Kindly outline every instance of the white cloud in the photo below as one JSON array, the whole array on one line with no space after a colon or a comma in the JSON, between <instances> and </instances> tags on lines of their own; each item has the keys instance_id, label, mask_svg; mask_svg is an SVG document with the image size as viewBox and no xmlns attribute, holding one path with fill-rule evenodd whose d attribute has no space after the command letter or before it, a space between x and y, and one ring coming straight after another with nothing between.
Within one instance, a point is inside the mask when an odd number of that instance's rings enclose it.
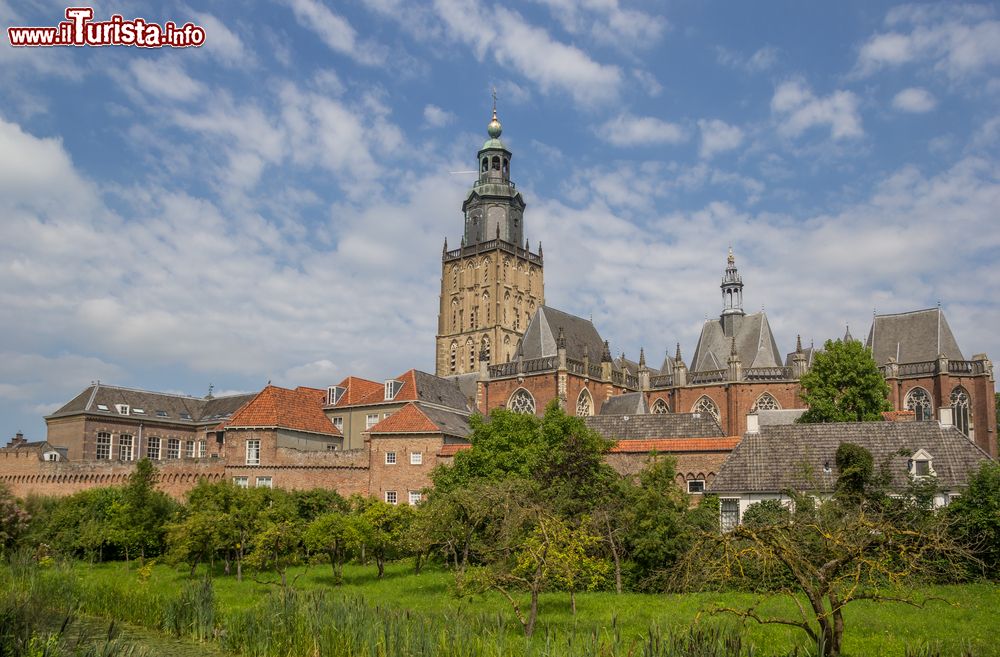
<instances>
[{"instance_id":1,"label":"white cloud","mask_svg":"<svg viewBox=\"0 0 1000 657\"><path fill-rule=\"evenodd\" d=\"M596 128L596 132L599 137L612 145L624 147L645 145L674 144L680 143L686 140L687 136L682 128L678 124L667 122L655 117L638 117L622 113Z\"/></svg>"},{"instance_id":2,"label":"white cloud","mask_svg":"<svg viewBox=\"0 0 1000 657\"><path fill-rule=\"evenodd\" d=\"M433 104L429 104L425 106L423 113L425 124L435 128L444 126L454 121L456 115Z\"/></svg>"},{"instance_id":3,"label":"white cloud","mask_svg":"<svg viewBox=\"0 0 1000 657\"><path fill-rule=\"evenodd\" d=\"M363 65L380 65L386 60L386 51L384 47L372 41L359 39L357 32L347 20L334 12L317 0L287 0L301 26L314 32L331 50L343 54Z\"/></svg>"},{"instance_id":4,"label":"white cloud","mask_svg":"<svg viewBox=\"0 0 1000 657\"><path fill-rule=\"evenodd\" d=\"M663 90L663 86L659 82L654 75L647 71L640 69L632 69L633 76L640 84L649 96L654 97L660 96Z\"/></svg>"},{"instance_id":5,"label":"white cloud","mask_svg":"<svg viewBox=\"0 0 1000 657\"><path fill-rule=\"evenodd\" d=\"M646 49L658 43L669 26L668 21L662 16L629 8L623 8L617 0L536 0L549 7L553 16L567 32L576 36L584 36L597 42L612 45L624 50Z\"/></svg>"},{"instance_id":6,"label":"white cloud","mask_svg":"<svg viewBox=\"0 0 1000 657\"><path fill-rule=\"evenodd\" d=\"M718 153L737 148L742 143L744 136L743 132L738 126L734 126L717 119L711 120L699 120L698 124L701 134L701 144L699 152L701 157L707 159Z\"/></svg>"},{"instance_id":7,"label":"white cloud","mask_svg":"<svg viewBox=\"0 0 1000 657\"><path fill-rule=\"evenodd\" d=\"M760 48L748 57L744 55L721 46L716 48L717 61L724 66L752 73L757 73L765 71L773 67L778 61L780 51L776 47L768 45Z\"/></svg>"},{"instance_id":8,"label":"white cloud","mask_svg":"<svg viewBox=\"0 0 1000 657\"><path fill-rule=\"evenodd\" d=\"M933 110L937 104L935 97L926 89L917 87L913 87L902 90L893 97L892 106L898 110L911 113L924 113Z\"/></svg>"},{"instance_id":9,"label":"white cloud","mask_svg":"<svg viewBox=\"0 0 1000 657\"><path fill-rule=\"evenodd\" d=\"M146 95L150 95L159 99L175 101L191 101L203 95L205 91L204 85L187 74L178 59L168 56L174 53L167 53L167 55L153 59L145 58L132 60L129 65L129 69L133 76L138 91Z\"/></svg>"},{"instance_id":10,"label":"white cloud","mask_svg":"<svg viewBox=\"0 0 1000 657\"><path fill-rule=\"evenodd\" d=\"M816 97L805 83L795 80L780 84L771 100L771 108L779 122L779 133L796 138L811 128L818 126L828 126L832 139L856 138L864 134L858 107L859 102L857 96L849 91L837 91L825 97Z\"/></svg>"},{"instance_id":11,"label":"white cloud","mask_svg":"<svg viewBox=\"0 0 1000 657\"><path fill-rule=\"evenodd\" d=\"M983 71L1000 63L1000 24L989 9L972 5L904 5L890 10L885 20L890 31L873 35L861 46L854 72L858 76L868 76L879 70L919 62L931 63L934 69L955 80Z\"/></svg>"},{"instance_id":12,"label":"white cloud","mask_svg":"<svg viewBox=\"0 0 1000 657\"><path fill-rule=\"evenodd\" d=\"M215 57L224 65L234 67L248 67L255 64L256 59L243 42L241 38L227 27L216 16L206 13L195 13L196 22L206 30L206 42L201 48Z\"/></svg>"}]
</instances>

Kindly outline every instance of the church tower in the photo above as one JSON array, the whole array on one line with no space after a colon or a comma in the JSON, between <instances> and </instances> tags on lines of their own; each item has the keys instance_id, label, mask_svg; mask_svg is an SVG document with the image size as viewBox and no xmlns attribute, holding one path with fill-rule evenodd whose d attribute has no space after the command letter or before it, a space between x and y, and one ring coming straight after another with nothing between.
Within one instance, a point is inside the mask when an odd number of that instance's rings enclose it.
<instances>
[{"instance_id":1,"label":"church tower","mask_svg":"<svg viewBox=\"0 0 1000 657\"><path fill-rule=\"evenodd\" d=\"M745 315L742 305L742 297L743 283L735 264L735 259L732 248L730 247L727 260L727 267L720 286L723 297L723 311L721 315L721 320L724 334L728 337L735 336L736 317L741 317Z\"/></svg>"},{"instance_id":2,"label":"church tower","mask_svg":"<svg viewBox=\"0 0 1000 657\"><path fill-rule=\"evenodd\" d=\"M463 204L464 232L459 249L449 250L446 239L443 254L439 318L436 342L436 374L446 376L479 371L481 359L493 364L507 362L513 357L516 347L536 309L544 303L542 246L539 242L537 253L532 253L525 235L523 217L525 202L510 178L511 153L500 140L502 127L497 115L494 96L493 116L487 127L489 137L479 151L477 159L478 177Z\"/></svg>"}]
</instances>

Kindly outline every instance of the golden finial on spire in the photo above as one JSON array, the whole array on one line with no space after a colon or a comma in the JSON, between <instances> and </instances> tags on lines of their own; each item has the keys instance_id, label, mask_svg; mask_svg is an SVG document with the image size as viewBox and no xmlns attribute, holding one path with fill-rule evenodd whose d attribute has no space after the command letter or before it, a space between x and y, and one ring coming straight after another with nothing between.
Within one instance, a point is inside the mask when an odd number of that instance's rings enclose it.
<instances>
[{"instance_id":1,"label":"golden finial on spire","mask_svg":"<svg viewBox=\"0 0 1000 657\"><path fill-rule=\"evenodd\" d=\"M729 266L733 266L735 263L735 259L732 247L730 244L727 261Z\"/></svg>"},{"instance_id":2,"label":"golden finial on spire","mask_svg":"<svg viewBox=\"0 0 1000 657\"><path fill-rule=\"evenodd\" d=\"M497 117L496 100L497 96L495 87L493 87L492 92L493 107L492 110L492 118L487 127L487 132L492 139L498 139L502 131L502 126Z\"/></svg>"}]
</instances>

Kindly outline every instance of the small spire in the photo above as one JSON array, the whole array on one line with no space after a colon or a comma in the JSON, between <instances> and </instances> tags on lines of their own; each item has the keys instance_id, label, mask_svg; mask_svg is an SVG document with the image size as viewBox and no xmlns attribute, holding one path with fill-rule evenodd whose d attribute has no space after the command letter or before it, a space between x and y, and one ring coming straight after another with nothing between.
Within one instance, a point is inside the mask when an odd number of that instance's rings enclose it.
<instances>
[{"instance_id":1,"label":"small spire","mask_svg":"<svg viewBox=\"0 0 1000 657\"><path fill-rule=\"evenodd\" d=\"M447 238L445 238L444 241L443 249L443 253L447 253L448 249L447 242Z\"/></svg>"},{"instance_id":2,"label":"small spire","mask_svg":"<svg viewBox=\"0 0 1000 657\"><path fill-rule=\"evenodd\" d=\"M843 339L844 343L855 341L850 331L849 327L849 323L845 323L845 333Z\"/></svg>"},{"instance_id":3,"label":"small spire","mask_svg":"<svg viewBox=\"0 0 1000 657\"><path fill-rule=\"evenodd\" d=\"M733 267L735 264L735 259L733 250L731 244L729 247L727 261L729 267Z\"/></svg>"},{"instance_id":4,"label":"small spire","mask_svg":"<svg viewBox=\"0 0 1000 657\"><path fill-rule=\"evenodd\" d=\"M735 339L734 335L731 340L731 351L730 355L732 356L736 356L737 354Z\"/></svg>"},{"instance_id":5,"label":"small spire","mask_svg":"<svg viewBox=\"0 0 1000 657\"><path fill-rule=\"evenodd\" d=\"M644 348L640 346L640 352L639 359L638 363L640 368L644 368L646 367L646 363L644 353Z\"/></svg>"},{"instance_id":6,"label":"small spire","mask_svg":"<svg viewBox=\"0 0 1000 657\"><path fill-rule=\"evenodd\" d=\"M566 340L563 327L560 325L557 340L557 349L561 350L566 349Z\"/></svg>"},{"instance_id":7,"label":"small spire","mask_svg":"<svg viewBox=\"0 0 1000 657\"><path fill-rule=\"evenodd\" d=\"M588 345L585 344L583 347L583 355L584 359L589 359L589 349Z\"/></svg>"},{"instance_id":8,"label":"small spire","mask_svg":"<svg viewBox=\"0 0 1000 657\"><path fill-rule=\"evenodd\" d=\"M601 362L612 362L612 360L609 343L606 339L604 342L603 349L602 358Z\"/></svg>"},{"instance_id":9,"label":"small spire","mask_svg":"<svg viewBox=\"0 0 1000 657\"><path fill-rule=\"evenodd\" d=\"M677 342L676 346L676 350L675 361L679 363L680 362L682 361L681 350L679 342Z\"/></svg>"},{"instance_id":10,"label":"small spire","mask_svg":"<svg viewBox=\"0 0 1000 657\"><path fill-rule=\"evenodd\" d=\"M803 353L802 345L801 340L801 334L797 335L796 348L796 353L800 353L799 354Z\"/></svg>"},{"instance_id":11,"label":"small spire","mask_svg":"<svg viewBox=\"0 0 1000 657\"><path fill-rule=\"evenodd\" d=\"M502 125L498 119L496 105L496 91L494 87L492 93L493 103L492 114L492 118L487 127L487 132L492 139L498 139L502 132Z\"/></svg>"},{"instance_id":12,"label":"small spire","mask_svg":"<svg viewBox=\"0 0 1000 657\"><path fill-rule=\"evenodd\" d=\"M538 255L541 257L543 254L542 243L540 240L538 243Z\"/></svg>"},{"instance_id":13,"label":"small spire","mask_svg":"<svg viewBox=\"0 0 1000 657\"><path fill-rule=\"evenodd\" d=\"M526 237L525 242L525 247L524 247L526 251L530 251L529 241Z\"/></svg>"}]
</instances>

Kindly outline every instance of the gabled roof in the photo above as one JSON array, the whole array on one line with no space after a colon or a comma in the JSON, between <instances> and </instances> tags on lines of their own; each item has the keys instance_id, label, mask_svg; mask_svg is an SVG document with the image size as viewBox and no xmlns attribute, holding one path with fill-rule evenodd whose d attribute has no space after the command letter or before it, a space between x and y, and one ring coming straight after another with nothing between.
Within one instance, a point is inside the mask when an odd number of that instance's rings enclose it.
<instances>
[{"instance_id":1,"label":"gabled roof","mask_svg":"<svg viewBox=\"0 0 1000 657\"><path fill-rule=\"evenodd\" d=\"M218 429L253 428L278 428L338 436L342 435L325 414L323 409L326 398L326 391L320 389L301 387L292 390L268 385L247 404L225 422L219 425Z\"/></svg>"},{"instance_id":2,"label":"gabled roof","mask_svg":"<svg viewBox=\"0 0 1000 657\"><path fill-rule=\"evenodd\" d=\"M834 489L838 475L835 456L840 443L849 442L863 446L872 453L876 466L887 463L891 476L891 485L900 490L907 484L907 460L921 448L933 457L932 465L939 486L952 490L964 486L970 476L989 456L952 426L942 427L937 421L920 422L868 422L763 426L757 434L748 433L724 463L715 479L709 486L710 492L764 492L777 493L787 489L830 491Z\"/></svg>"},{"instance_id":3,"label":"gabled roof","mask_svg":"<svg viewBox=\"0 0 1000 657\"><path fill-rule=\"evenodd\" d=\"M643 440L673 438L701 438L722 437L724 434L718 422L709 414L678 413L674 414L624 415L617 416L601 415L584 418L586 425L606 438L613 440Z\"/></svg>"},{"instance_id":4,"label":"gabled roof","mask_svg":"<svg viewBox=\"0 0 1000 657\"><path fill-rule=\"evenodd\" d=\"M66 460L68 456L68 448L64 447L58 447L45 440L21 443L16 445L11 445L4 447L0 447L0 452L10 452L35 453L39 459L42 459L44 454L50 452L57 452L60 456L60 460Z\"/></svg>"},{"instance_id":5,"label":"gabled roof","mask_svg":"<svg viewBox=\"0 0 1000 657\"><path fill-rule=\"evenodd\" d=\"M394 378L403 384L391 400L385 400L385 389L383 384L378 384L377 389L373 388L353 405L363 406L371 404L387 402L420 401L429 404L434 404L456 409L462 411L468 411L468 401L457 381L440 377L416 369L412 369Z\"/></svg>"},{"instance_id":6,"label":"gabled roof","mask_svg":"<svg viewBox=\"0 0 1000 657\"><path fill-rule=\"evenodd\" d=\"M86 413L98 415L118 416L117 405L129 406L129 415L145 420L192 424L216 423L228 417L253 398L254 393L214 397L199 397L149 391L95 383L88 387L68 403L47 417L56 418ZM142 409L142 414L136 413L136 409Z\"/></svg>"},{"instance_id":7,"label":"gabled roof","mask_svg":"<svg viewBox=\"0 0 1000 657\"><path fill-rule=\"evenodd\" d=\"M599 363L604 349L603 340L591 321L558 310L547 306L540 306L530 321L517 351L524 359L531 359L558 355L557 340L561 328L566 342L567 358L583 361L585 348L591 363Z\"/></svg>"},{"instance_id":8,"label":"gabled roof","mask_svg":"<svg viewBox=\"0 0 1000 657\"><path fill-rule=\"evenodd\" d=\"M783 363L765 313L762 311L754 314L733 317L736 352L739 355L743 369L754 367L779 367ZM732 348L732 338L725 336L721 320L713 319L705 322L695 351L690 370L696 372L724 369L728 367L728 361Z\"/></svg>"},{"instance_id":9,"label":"gabled roof","mask_svg":"<svg viewBox=\"0 0 1000 657\"><path fill-rule=\"evenodd\" d=\"M648 408L645 394L641 392L633 392L614 396L604 402L600 411L600 415L622 416L635 415L639 415L648 413Z\"/></svg>"},{"instance_id":10,"label":"gabled roof","mask_svg":"<svg viewBox=\"0 0 1000 657\"><path fill-rule=\"evenodd\" d=\"M944 354L949 360L965 360L940 307L903 313L875 316L865 345L872 349L874 359L878 365L884 365L893 357L899 363L925 362L935 360L939 354Z\"/></svg>"},{"instance_id":11,"label":"gabled roof","mask_svg":"<svg viewBox=\"0 0 1000 657\"><path fill-rule=\"evenodd\" d=\"M436 433L465 439L471 432L468 423L469 419L468 414L424 405L418 402L411 402L373 426L370 431L370 435L428 433Z\"/></svg>"},{"instance_id":12,"label":"gabled roof","mask_svg":"<svg viewBox=\"0 0 1000 657\"><path fill-rule=\"evenodd\" d=\"M353 376L348 376L337 385L346 389L335 405L336 408L355 405L359 404L362 399L374 394L383 390L383 384L373 381Z\"/></svg>"}]
</instances>

